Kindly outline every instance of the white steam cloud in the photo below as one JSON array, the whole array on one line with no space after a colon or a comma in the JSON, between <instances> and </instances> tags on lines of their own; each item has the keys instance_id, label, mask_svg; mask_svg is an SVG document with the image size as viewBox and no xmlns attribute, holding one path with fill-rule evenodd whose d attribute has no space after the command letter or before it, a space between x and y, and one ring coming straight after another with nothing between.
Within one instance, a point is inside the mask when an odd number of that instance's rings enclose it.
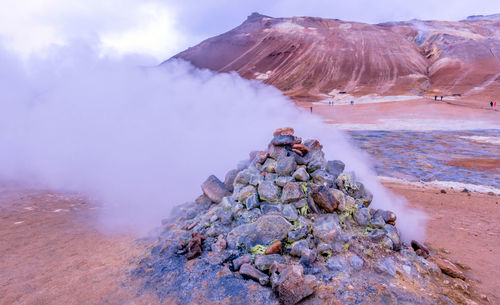
<instances>
[{"instance_id":1,"label":"white steam cloud","mask_svg":"<svg viewBox=\"0 0 500 305\"><path fill-rule=\"evenodd\" d=\"M329 159L341 159L347 164L348 170L354 170L374 195L373 206L391 210L399 215L398 225L405 238L422 238L425 230L425 216L421 213L407 208L404 200L389 193L382 187L365 160L364 154L352 148L342 133L323 123L320 118L298 109L276 89L258 82L245 80L236 74L215 74L209 71L197 69L185 62L173 61L159 68L138 68L139 58L127 58L119 61L100 58L89 48L79 46L55 50L47 59L21 63L13 56L0 50L0 179L17 180L55 189L80 192L103 203L110 212L102 220L110 226L149 229L159 224L173 206L196 198L201 192L200 185L211 173L221 178L252 150L265 149L274 129L285 126L293 126L300 137L319 138Z\"/></svg>"}]
</instances>

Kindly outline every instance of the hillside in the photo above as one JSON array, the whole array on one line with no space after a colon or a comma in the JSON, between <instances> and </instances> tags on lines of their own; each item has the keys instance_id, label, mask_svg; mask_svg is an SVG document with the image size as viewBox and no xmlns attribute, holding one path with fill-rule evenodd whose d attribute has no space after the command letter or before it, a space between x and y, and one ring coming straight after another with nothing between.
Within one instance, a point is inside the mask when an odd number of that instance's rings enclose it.
<instances>
[{"instance_id":1,"label":"hillside","mask_svg":"<svg viewBox=\"0 0 500 305\"><path fill-rule=\"evenodd\" d=\"M308 17L274 18L255 13L239 26L228 32L206 40L174 56L188 61L199 67L221 72L236 71L245 78L261 80L280 89L286 94L297 100L317 100L345 93L360 96L373 93L384 95L450 95L454 94L469 95L490 95L500 90L500 15L470 17L463 21L453 22L411 20L413 21L372 24Z\"/></svg>"}]
</instances>

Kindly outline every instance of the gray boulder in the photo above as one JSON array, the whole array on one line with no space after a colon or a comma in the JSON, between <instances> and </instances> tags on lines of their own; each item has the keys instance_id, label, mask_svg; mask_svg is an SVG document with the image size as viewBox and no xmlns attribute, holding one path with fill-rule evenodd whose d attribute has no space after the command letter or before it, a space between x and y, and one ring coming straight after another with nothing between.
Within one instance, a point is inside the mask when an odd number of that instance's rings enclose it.
<instances>
[{"instance_id":1,"label":"gray boulder","mask_svg":"<svg viewBox=\"0 0 500 305\"><path fill-rule=\"evenodd\" d=\"M281 216L272 214L262 216L252 223L242 225L235 228L230 232L228 233L227 238L228 248L235 249L239 246L245 246L248 250L256 245L267 245L276 240L282 240L286 238L288 234L293 228L293 227L286 219Z\"/></svg>"},{"instance_id":2,"label":"gray boulder","mask_svg":"<svg viewBox=\"0 0 500 305\"><path fill-rule=\"evenodd\" d=\"M238 201L242 202L244 201L251 196L256 194L256 189L255 187L251 185L247 185L238 191L235 190L235 193L233 194L237 199Z\"/></svg>"},{"instance_id":3,"label":"gray boulder","mask_svg":"<svg viewBox=\"0 0 500 305\"><path fill-rule=\"evenodd\" d=\"M300 181L306 182L307 181L311 178L310 177L305 168L301 167L300 167L292 175L295 180Z\"/></svg>"},{"instance_id":4,"label":"gray boulder","mask_svg":"<svg viewBox=\"0 0 500 305\"><path fill-rule=\"evenodd\" d=\"M335 242L337 238L341 233L340 221L337 214L323 214L318 216L313 224L313 235L320 240L326 243L331 243Z\"/></svg>"},{"instance_id":5,"label":"gray boulder","mask_svg":"<svg viewBox=\"0 0 500 305\"><path fill-rule=\"evenodd\" d=\"M270 181L264 181L259 184L258 189L258 193L261 201L276 201L279 199L280 195L280 189L274 182Z\"/></svg>"},{"instance_id":6,"label":"gray boulder","mask_svg":"<svg viewBox=\"0 0 500 305\"><path fill-rule=\"evenodd\" d=\"M368 208L361 208L354 214L354 218L357 223L362 226L366 226L368 223L371 217L370 213Z\"/></svg>"},{"instance_id":7,"label":"gray boulder","mask_svg":"<svg viewBox=\"0 0 500 305\"><path fill-rule=\"evenodd\" d=\"M293 221L298 219L298 214L296 209L293 204L285 204L281 213L283 217L290 221Z\"/></svg>"},{"instance_id":8,"label":"gray boulder","mask_svg":"<svg viewBox=\"0 0 500 305\"><path fill-rule=\"evenodd\" d=\"M256 268L260 270L260 271L267 272L272 264L275 262L281 263L285 263L285 258L279 254L273 254L271 255L256 255L254 264Z\"/></svg>"},{"instance_id":9,"label":"gray boulder","mask_svg":"<svg viewBox=\"0 0 500 305\"><path fill-rule=\"evenodd\" d=\"M212 201L216 203L219 203L222 199L223 197L231 195L230 191L229 190L224 183L221 182L216 176L212 175L207 178L207 179L201 186L203 193Z\"/></svg>"},{"instance_id":10,"label":"gray boulder","mask_svg":"<svg viewBox=\"0 0 500 305\"><path fill-rule=\"evenodd\" d=\"M335 182L335 177L331 175L327 172L325 170L319 169L311 173L311 178L312 177L315 183L325 185L329 187L333 186Z\"/></svg>"},{"instance_id":11,"label":"gray boulder","mask_svg":"<svg viewBox=\"0 0 500 305\"><path fill-rule=\"evenodd\" d=\"M296 168L296 163L294 157L290 156L291 157L284 157L280 159L277 163L276 169L276 173L280 176L289 176L293 173Z\"/></svg>"},{"instance_id":12,"label":"gray boulder","mask_svg":"<svg viewBox=\"0 0 500 305\"><path fill-rule=\"evenodd\" d=\"M248 210L249 210L260 207L260 202L258 197L255 193L244 200L245 205Z\"/></svg>"},{"instance_id":13,"label":"gray boulder","mask_svg":"<svg viewBox=\"0 0 500 305\"><path fill-rule=\"evenodd\" d=\"M345 164L342 161L338 160L332 160L334 161L329 161L327 162L327 166L326 168L328 172L329 173L335 177L336 177L343 172L345 168Z\"/></svg>"},{"instance_id":14,"label":"gray boulder","mask_svg":"<svg viewBox=\"0 0 500 305\"><path fill-rule=\"evenodd\" d=\"M318 285L315 276L311 275L303 275L303 266L296 264L292 265L274 264L270 270L271 275L270 280L273 291L278 295L281 304L288 305L292 305L296 304L308 296L313 294Z\"/></svg>"},{"instance_id":15,"label":"gray boulder","mask_svg":"<svg viewBox=\"0 0 500 305\"><path fill-rule=\"evenodd\" d=\"M284 185L282 192L281 201L285 203L294 202L292 201L297 201L305 197L305 195L302 190L301 185L300 183L296 182L289 182Z\"/></svg>"},{"instance_id":16,"label":"gray boulder","mask_svg":"<svg viewBox=\"0 0 500 305\"><path fill-rule=\"evenodd\" d=\"M277 135L272 139L271 143L272 145L279 146L293 145L295 142L295 137L292 135Z\"/></svg>"},{"instance_id":17,"label":"gray boulder","mask_svg":"<svg viewBox=\"0 0 500 305\"><path fill-rule=\"evenodd\" d=\"M276 171L277 162L276 160L271 158L267 158L263 165L262 166L262 170L269 173L275 173Z\"/></svg>"},{"instance_id":18,"label":"gray boulder","mask_svg":"<svg viewBox=\"0 0 500 305\"><path fill-rule=\"evenodd\" d=\"M244 263L240 268L239 272L243 277L248 278L249 278L258 282L262 285L265 286L269 284L269 277L265 274L255 268L251 265L247 263Z\"/></svg>"}]
</instances>

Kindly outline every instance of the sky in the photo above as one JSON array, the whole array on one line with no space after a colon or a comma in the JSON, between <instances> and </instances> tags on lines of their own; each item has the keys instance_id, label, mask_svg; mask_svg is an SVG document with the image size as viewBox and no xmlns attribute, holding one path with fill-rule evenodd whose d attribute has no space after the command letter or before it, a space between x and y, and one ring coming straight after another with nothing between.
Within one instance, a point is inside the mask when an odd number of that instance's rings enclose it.
<instances>
[{"instance_id":1,"label":"sky","mask_svg":"<svg viewBox=\"0 0 500 305\"><path fill-rule=\"evenodd\" d=\"M93 45L102 56L123 56L131 54L140 54L146 56L149 62L160 62L191 46L195 45L204 39L227 31L240 24L253 12L276 17L301 16L313 16L371 23L415 19L460 20L472 15L500 13L500 1L484 0L470 1L466 0L450 1L421 0L417 1L387 0L352 0L348 1L310 0L306 3L302 0L277 0L273 1L255 0L242 1L226 0L104 0L0 0L1 7L0 14L0 45L26 58L34 54L42 55L55 46L62 46L81 41Z\"/></svg>"}]
</instances>

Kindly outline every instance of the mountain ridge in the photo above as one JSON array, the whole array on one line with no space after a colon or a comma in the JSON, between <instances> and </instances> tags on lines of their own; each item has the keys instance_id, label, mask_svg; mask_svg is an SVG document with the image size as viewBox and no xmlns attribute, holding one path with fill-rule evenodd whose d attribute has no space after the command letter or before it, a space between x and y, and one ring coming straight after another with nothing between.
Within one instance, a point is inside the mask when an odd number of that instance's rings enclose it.
<instances>
[{"instance_id":1,"label":"mountain ridge","mask_svg":"<svg viewBox=\"0 0 500 305\"><path fill-rule=\"evenodd\" d=\"M188 61L198 67L221 72L235 71L245 78L261 80L276 87L294 99L310 101L325 99L346 92L354 96L371 94L388 95L493 95L500 89L500 14L484 16L471 16L461 21L430 21L414 20L371 24L314 17L292 17L274 18L253 12L242 24L227 32L208 39L174 56Z\"/></svg>"}]
</instances>

